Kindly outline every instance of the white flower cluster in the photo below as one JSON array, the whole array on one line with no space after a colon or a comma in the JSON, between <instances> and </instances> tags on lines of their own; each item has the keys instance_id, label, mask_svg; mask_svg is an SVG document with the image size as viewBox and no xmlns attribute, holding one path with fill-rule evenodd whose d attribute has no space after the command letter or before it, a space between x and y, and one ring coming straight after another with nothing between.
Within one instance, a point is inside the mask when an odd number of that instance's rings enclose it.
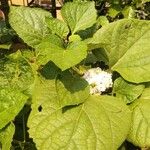
<instances>
[{"instance_id":1,"label":"white flower cluster","mask_svg":"<svg viewBox=\"0 0 150 150\"><path fill-rule=\"evenodd\" d=\"M97 67L99 68L94 68L90 69L86 72L84 74L83 78L89 83L90 87L90 93L93 94L101 94L101 92L103 92L107 89L111 87L112 87L113 84L112 79L112 74L110 73L105 72L107 71L102 71L101 68Z\"/></svg>"}]
</instances>

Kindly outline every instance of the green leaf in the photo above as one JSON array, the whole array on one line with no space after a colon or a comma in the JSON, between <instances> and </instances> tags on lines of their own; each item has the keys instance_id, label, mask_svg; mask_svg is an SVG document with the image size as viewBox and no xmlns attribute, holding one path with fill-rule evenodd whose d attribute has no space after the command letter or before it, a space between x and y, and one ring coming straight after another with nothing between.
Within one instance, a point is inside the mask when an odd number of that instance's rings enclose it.
<instances>
[{"instance_id":1,"label":"green leaf","mask_svg":"<svg viewBox=\"0 0 150 150\"><path fill-rule=\"evenodd\" d=\"M125 6L127 7L123 8L122 12L125 18L135 18L136 16L136 14L134 8L130 6Z\"/></svg>"},{"instance_id":2,"label":"green leaf","mask_svg":"<svg viewBox=\"0 0 150 150\"><path fill-rule=\"evenodd\" d=\"M15 34L13 30L8 28L7 29L6 22L4 20L0 20L0 48L3 48L4 45L2 44L6 43L10 43L11 42L13 37Z\"/></svg>"},{"instance_id":3,"label":"green leaf","mask_svg":"<svg viewBox=\"0 0 150 150\"><path fill-rule=\"evenodd\" d=\"M127 140L140 147L150 147L150 114L150 99L140 99L136 101L131 105L132 113L132 124L131 129L128 136Z\"/></svg>"},{"instance_id":4,"label":"green leaf","mask_svg":"<svg viewBox=\"0 0 150 150\"><path fill-rule=\"evenodd\" d=\"M59 80L56 81L56 85L57 97L58 101L59 99L60 106L75 105L77 105L83 102L89 97L89 92L90 94L88 83L83 79L78 76L73 75L67 71L66 71L59 76Z\"/></svg>"},{"instance_id":5,"label":"green leaf","mask_svg":"<svg viewBox=\"0 0 150 150\"><path fill-rule=\"evenodd\" d=\"M2 150L10 150L11 144L15 130L15 125L14 127L13 123L11 123L4 128L0 130L0 142L2 146Z\"/></svg>"},{"instance_id":6,"label":"green leaf","mask_svg":"<svg viewBox=\"0 0 150 150\"><path fill-rule=\"evenodd\" d=\"M86 58L84 58L86 59L82 61L84 66L86 65L84 64L91 65L92 63L96 63L98 60L96 56L91 52L89 52ZM87 68L90 69L92 67ZM87 70L86 68L85 71Z\"/></svg>"},{"instance_id":7,"label":"green leaf","mask_svg":"<svg viewBox=\"0 0 150 150\"><path fill-rule=\"evenodd\" d=\"M53 74L52 73L50 78L50 75L47 79L40 77L38 77L35 82L32 99L32 102L35 104L41 105L44 101L48 101L56 103L59 107L62 107L72 105L77 105L84 102L87 99L89 95L89 87L87 82L83 79L77 76L73 76L72 74L68 72L64 72L64 73L58 75L56 72L55 76L56 74L55 78ZM50 71L49 72L50 74Z\"/></svg>"},{"instance_id":8,"label":"green leaf","mask_svg":"<svg viewBox=\"0 0 150 150\"><path fill-rule=\"evenodd\" d=\"M68 2L70 3L66 3L63 7L61 11L62 16L65 21L69 26L71 30L72 35L73 34L77 32L78 31L83 30L90 27L96 22L96 18L97 16L94 2L73 2L75 3Z\"/></svg>"},{"instance_id":9,"label":"green leaf","mask_svg":"<svg viewBox=\"0 0 150 150\"><path fill-rule=\"evenodd\" d=\"M20 38L21 38L25 41L24 42L33 47L34 47L40 43L42 39L43 39L49 35L47 34L50 34L49 28L48 30L45 20L45 17L51 17L51 14L48 12L41 9L25 7L21 6L19 7L11 7L9 16L9 20L10 24L15 31L16 31Z\"/></svg>"},{"instance_id":10,"label":"green leaf","mask_svg":"<svg viewBox=\"0 0 150 150\"><path fill-rule=\"evenodd\" d=\"M74 150L88 149L91 150L95 149L106 150L116 150L122 143L125 139L128 133L130 126L130 112L127 106L122 102L117 100L117 98L106 96L91 96L86 102L81 105L74 107L64 108L62 109L54 103L52 103L49 101L44 101L41 105L42 109L39 113L38 109L38 105L32 105L32 110L29 120L28 124L29 128L29 132L35 143L36 143L37 149L42 150L56 150L61 149L65 150L69 149Z\"/></svg>"},{"instance_id":11,"label":"green leaf","mask_svg":"<svg viewBox=\"0 0 150 150\"><path fill-rule=\"evenodd\" d=\"M85 43L80 41L76 41L78 42L73 42L68 45L67 49L64 48L50 43L51 42L42 42L37 49L38 53L39 53L39 57L38 62L43 65L44 65L51 60L52 61L60 68L63 70L65 70L79 63L86 57L87 53L87 47Z\"/></svg>"},{"instance_id":12,"label":"green leaf","mask_svg":"<svg viewBox=\"0 0 150 150\"><path fill-rule=\"evenodd\" d=\"M48 35L50 36L42 40L40 44L39 45L41 44L41 46L43 42L49 42L49 44L53 44L60 47L64 47L65 44L64 43L63 39L62 39L58 36L54 34L50 34L52 35ZM44 49L44 44L43 47ZM37 54L38 56L38 51ZM38 48L38 47L37 46L37 48ZM35 50L35 52L36 52L36 51Z\"/></svg>"},{"instance_id":13,"label":"green leaf","mask_svg":"<svg viewBox=\"0 0 150 150\"><path fill-rule=\"evenodd\" d=\"M106 49L100 48L96 49L95 49L92 51L96 58L100 61L106 62L104 63L108 65L109 64L109 60L107 52L104 50Z\"/></svg>"},{"instance_id":14,"label":"green leaf","mask_svg":"<svg viewBox=\"0 0 150 150\"><path fill-rule=\"evenodd\" d=\"M0 88L2 89L8 87L13 89L17 89L21 91L24 91L28 89L32 85L34 81L34 77L32 69L31 64L28 63L27 60L24 59L20 51L17 52L12 54L3 59L0 60Z\"/></svg>"},{"instance_id":15,"label":"green leaf","mask_svg":"<svg viewBox=\"0 0 150 150\"><path fill-rule=\"evenodd\" d=\"M69 36L69 42L81 41L82 40L80 36L76 34Z\"/></svg>"},{"instance_id":16,"label":"green leaf","mask_svg":"<svg viewBox=\"0 0 150 150\"><path fill-rule=\"evenodd\" d=\"M10 89L0 89L0 129L4 127L5 125L11 121L12 121L22 108L26 102L28 97L23 94L19 91Z\"/></svg>"},{"instance_id":17,"label":"green leaf","mask_svg":"<svg viewBox=\"0 0 150 150\"><path fill-rule=\"evenodd\" d=\"M129 82L128 82L122 78L121 77L117 79L116 79L114 83L113 92L115 95L116 93L116 96L123 99L126 103L130 103L137 99L142 93L145 87L144 84L137 84Z\"/></svg>"},{"instance_id":18,"label":"green leaf","mask_svg":"<svg viewBox=\"0 0 150 150\"><path fill-rule=\"evenodd\" d=\"M111 7L108 11L108 15L114 18L120 13L120 10L117 9L112 7L112 9Z\"/></svg>"},{"instance_id":19,"label":"green leaf","mask_svg":"<svg viewBox=\"0 0 150 150\"><path fill-rule=\"evenodd\" d=\"M8 43L12 42L13 36L15 35L13 30L9 29L8 30L5 26L4 28L0 29L0 43L5 44L3 43Z\"/></svg>"},{"instance_id":20,"label":"green leaf","mask_svg":"<svg viewBox=\"0 0 150 150\"><path fill-rule=\"evenodd\" d=\"M94 44L99 44L99 46L105 48L108 54L109 60L109 65L113 71L115 71L119 72L124 79L128 81L137 83L150 81L150 49L149 51L150 44L149 39L150 41L150 21L146 21L133 19L123 19L121 20L102 27L94 36L93 41Z\"/></svg>"},{"instance_id":21,"label":"green leaf","mask_svg":"<svg viewBox=\"0 0 150 150\"><path fill-rule=\"evenodd\" d=\"M50 18L46 18L46 22L48 26L52 32L53 33L59 36L60 37L67 37L68 33L69 33L69 29L66 23L58 19Z\"/></svg>"},{"instance_id":22,"label":"green leaf","mask_svg":"<svg viewBox=\"0 0 150 150\"><path fill-rule=\"evenodd\" d=\"M98 17L97 22L98 26L101 26L99 25L103 26L109 24L109 21L106 16L99 16L99 19Z\"/></svg>"}]
</instances>

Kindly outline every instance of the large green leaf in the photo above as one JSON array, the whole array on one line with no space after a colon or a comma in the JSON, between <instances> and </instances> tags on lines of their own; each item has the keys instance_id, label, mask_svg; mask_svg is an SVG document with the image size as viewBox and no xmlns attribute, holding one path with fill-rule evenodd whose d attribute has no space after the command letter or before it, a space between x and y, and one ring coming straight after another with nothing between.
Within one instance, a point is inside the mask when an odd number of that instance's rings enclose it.
<instances>
[{"instance_id":1,"label":"large green leaf","mask_svg":"<svg viewBox=\"0 0 150 150\"><path fill-rule=\"evenodd\" d=\"M9 20L10 24L15 31L16 31L20 38L22 38L26 44L27 43L29 45L34 47L40 43L42 39L43 39L48 36L48 35L50 32L46 25L45 21L45 17L51 17L51 14L48 12L41 9L25 7L21 6L22 7L11 7L10 9Z\"/></svg>"},{"instance_id":2,"label":"large green leaf","mask_svg":"<svg viewBox=\"0 0 150 150\"><path fill-rule=\"evenodd\" d=\"M122 19L122 20L112 23L103 27L94 35L93 42L95 45L99 44L99 46L105 48L108 54L109 60L109 64L112 70L119 72L127 81L138 83L142 82L146 82L150 81L150 49L149 51L150 43L150 21L146 21L131 19Z\"/></svg>"},{"instance_id":3,"label":"large green leaf","mask_svg":"<svg viewBox=\"0 0 150 150\"><path fill-rule=\"evenodd\" d=\"M46 22L49 28L51 29L52 33L56 34L61 37L67 37L68 33L69 33L69 29L66 23L58 19L50 18L46 18Z\"/></svg>"},{"instance_id":4,"label":"large green leaf","mask_svg":"<svg viewBox=\"0 0 150 150\"><path fill-rule=\"evenodd\" d=\"M79 63L86 57L87 53L87 47L85 43L80 41L76 41L78 42L74 42L70 43L66 49L62 47L52 44L49 42L42 42L37 49L38 54L39 56L39 60L38 58L39 63L44 65L51 60L52 61L60 68L63 70L65 70Z\"/></svg>"},{"instance_id":5,"label":"large green leaf","mask_svg":"<svg viewBox=\"0 0 150 150\"><path fill-rule=\"evenodd\" d=\"M14 119L15 117L19 112L22 108L26 102L28 97L21 93L20 92L20 91L9 89L1 89L0 92L0 129L4 127L7 123Z\"/></svg>"},{"instance_id":6,"label":"large green leaf","mask_svg":"<svg viewBox=\"0 0 150 150\"><path fill-rule=\"evenodd\" d=\"M70 3L66 3L63 7L61 11L62 16L63 18L69 26L71 30L72 34L73 34L78 31L83 30L90 27L96 22L96 18L97 16L94 2L73 2L75 3L68 2Z\"/></svg>"},{"instance_id":7,"label":"large green leaf","mask_svg":"<svg viewBox=\"0 0 150 150\"><path fill-rule=\"evenodd\" d=\"M139 97L142 93L145 87L144 84L137 84L128 82L122 78L121 77L117 79L116 79L114 83L113 92L115 94L117 95L115 96L122 98L126 103L130 103Z\"/></svg>"},{"instance_id":8,"label":"large green leaf","mask_svg":"<svg viewBox=\"0 0 150 150\"><path fill-rule=\"evenodd\" d=\"M12 123L8 125L4 128L0 130L0 141L2 148L2 150L10 150L11 144L15 130L15 125L14 127L13 123Z\"/></svg>"},{"instance_id":9,"label":"large green leaf","mask_svg":"<svg viewBox=\"0 0 150 150\"><path fill-rule=\"evenodd\" d=\"M36 143L37 149L42 150L57 150L61 149L66 150L70 149L73 150L82 150L80 149L87 150L85 149L92 150L98 149L101 150L116 150L122 143L125 139L128 133L130 126L130 112L127 106L122 102L113 97L105 96L91 96L84 104L74 107L64 108L62 109L58 106L56 106L56 103L51 103L49 100L45 101L41 104L42 110L38 112L38 105L32 105L32 111L28 123L30 136L33 138L35 143Z\"/></svg>"},{"instance_id":10,"label":"large green leaf","mask_svg":"<svg viewBox=\"0 0 150 150\"><path fill-rule=\"evenodd\" d=\"M131 129L130 131L127 139L135 145L139 146L140 147L150 147L150 114L149 116L150 112L150 99L140 99L136 101L134 101L136 102L131 105L132 113L132 124Z\"/></svg>"},{"instance_id":11,"label":"large green leaf","mask_svg":"<svg viewBox=\"0 0 150 150\"><path fill-rule=\"evenodd\" d=\"M35 83L33 93L33 98L32 102L36 104L41 105L43 102L48 101L56 103L59 107L62 107L72 105L77 105L83 102L88 98L89 94L89 90L88 83L83 79L77 76L73 76L71 73L67 72L63 73L58 75L59 71L54 74L50 71L55 69L53 67L51 64L51 70L47 72L50 75L46 75L46 78L41 77L37 77Z\"/></svg>"}]
</instances>

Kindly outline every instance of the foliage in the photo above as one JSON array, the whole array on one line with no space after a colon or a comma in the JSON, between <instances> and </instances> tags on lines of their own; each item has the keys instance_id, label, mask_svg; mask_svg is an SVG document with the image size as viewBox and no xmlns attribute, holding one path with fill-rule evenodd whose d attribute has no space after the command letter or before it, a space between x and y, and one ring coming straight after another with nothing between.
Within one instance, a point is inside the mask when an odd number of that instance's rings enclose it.
<instances>
[{"instance_id":1,"label":"foliage","mask_svg":"<svg viewBox=\"0 0 150 150\"><path fill-rule=\"evenodd\" d=\"M17 149L18 144L23 149L53 150L64 149L78 150L82 149L96 150L107 150L126 149L126 140L142 148L150 148L150 142L149 124L150 120L149 114L150 86L150 42L150 21L140 20L130 17L110 23L106 17L97 17L97 12L93 2L81 2L69 2L65 4L61 10L63 21L52 17L48 12L37 8L17 7L11 7L9 15L9 23L18 36L25 42L26 48L13 51L10 48L10 53L6 53L0 60L0 130L0 142L3 149ZM90 91L89 84L84 80L83 75L86 70L90 68L95 67L102 62L108 66L102 66L109 72L113 74L113 88L102 93L102 95L90 95ZM20 138L20 142L16 143L19 132L24 136ZM20 129L17 121L24 120L20 124L24 127ZM113 5L122 5L117 1L113 1ZM6 141L3 137L8 137ZM29 108L25 109L24 105Z\"/></svg>"}]
</instances>

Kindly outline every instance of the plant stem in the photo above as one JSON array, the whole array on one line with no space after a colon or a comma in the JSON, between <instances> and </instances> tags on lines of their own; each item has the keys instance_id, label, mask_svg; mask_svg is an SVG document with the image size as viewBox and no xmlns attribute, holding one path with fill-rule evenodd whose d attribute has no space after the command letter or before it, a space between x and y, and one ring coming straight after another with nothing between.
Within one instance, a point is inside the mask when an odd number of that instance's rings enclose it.
<instances>
[{"instance_id":1,"label":"plant stem","mask_svg":"<svg viewBox=\"0 0 150 150\"><path fill-rule=\"evenodd\" d=\"M82 73L77 67L73 66L72 69L76 72L78 73L76 74L83 75L83 71Z\"/></svg>"}]
</instances>

